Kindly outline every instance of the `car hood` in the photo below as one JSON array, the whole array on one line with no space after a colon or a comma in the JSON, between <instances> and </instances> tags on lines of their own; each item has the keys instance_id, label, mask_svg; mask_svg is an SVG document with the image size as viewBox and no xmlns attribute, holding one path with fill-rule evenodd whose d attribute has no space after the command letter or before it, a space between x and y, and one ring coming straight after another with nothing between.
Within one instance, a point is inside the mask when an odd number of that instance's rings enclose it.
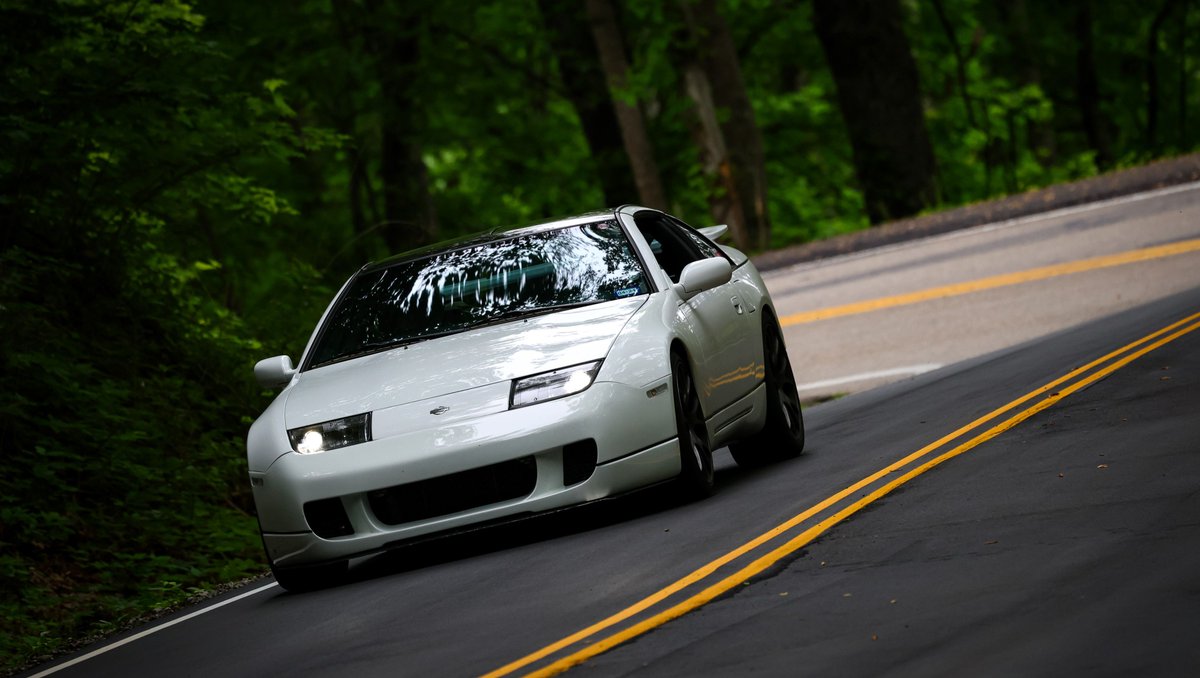
<instances>
[{"instance_id":1,"label":"car hood","mask_svg":"<svg viewBox=\"0 0 1200 678\"><path fill-rule=\"evenodd\" d=\"M476 328L442 338L428 340L303 372L283 394L287 397L285 413L286 427L291 428L400 405L463 391L605 357L618 333L647 297L617 300L507 323Z\"/></svg>"}]
</instances>

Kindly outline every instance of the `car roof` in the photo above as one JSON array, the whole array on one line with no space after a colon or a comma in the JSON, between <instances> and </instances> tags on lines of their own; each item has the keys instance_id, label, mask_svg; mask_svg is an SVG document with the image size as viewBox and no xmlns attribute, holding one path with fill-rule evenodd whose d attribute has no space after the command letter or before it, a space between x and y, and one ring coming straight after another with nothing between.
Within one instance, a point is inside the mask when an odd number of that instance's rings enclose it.
<instances>
[{"instance_id":1,"label":"car roof","mask_svg":"<svg viewBox=\"0 0 1200 678\"><path fill-rule=\"evenodd\" d=\"M567 217L560 217L521 226L500 227L457 237L403 252L363 266L359 273L373 271L389 267L398 263L427 257L437 253L456 250L496 241L508 239L516 236L553 230L614 218L619 208L600 210Z\"/></svg>"}]
</instances>

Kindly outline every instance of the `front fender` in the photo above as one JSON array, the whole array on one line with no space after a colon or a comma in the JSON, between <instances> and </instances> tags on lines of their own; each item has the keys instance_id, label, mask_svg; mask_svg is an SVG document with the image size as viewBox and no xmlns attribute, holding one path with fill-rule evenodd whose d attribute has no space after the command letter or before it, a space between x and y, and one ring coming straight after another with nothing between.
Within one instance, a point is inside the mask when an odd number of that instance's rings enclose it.
<instances>
[{"instance_id":1,"label":"front fender","mask_svg":"<svg viewBox=\"0 0 1200 678\"><path fill-rule=\"evenodd\" d=\"M253 472L265 472L280 457L291 452L291 444L287 437L287 431L284 416L284 412L289 390L285 388L252 425L247 436L247 458L249 470Z\"/></svg>"}]
</instances>

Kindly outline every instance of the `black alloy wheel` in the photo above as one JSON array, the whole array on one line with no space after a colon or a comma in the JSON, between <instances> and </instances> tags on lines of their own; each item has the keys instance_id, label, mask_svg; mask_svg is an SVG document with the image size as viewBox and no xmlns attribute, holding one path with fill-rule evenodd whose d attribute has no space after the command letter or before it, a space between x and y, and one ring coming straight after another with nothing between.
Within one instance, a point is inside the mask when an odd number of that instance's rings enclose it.
<instances>
[{"instance_id":1,"label":"black alloy wheel","mask_svg":"<svg viewBox=\"0 0 1200 678\"><path fill-rule=\"evenodd\" d=\"M676 483L678 494L685 499L699 499L710 495L714 488L713 458L708 439L706 423L687 358L681 352L671 352L672 379L681 464L681 471Z\"/></svg>"},{"instance_id":2,"label":"black alloy wheel","mask_svg":"<svg viewBox=\"0 0 1200 678\"><path fill-rule=\"evenodd\" d=\"M766 395L767 399L767 421L762 431L756 435L730 445L730 452L740 466L758 466L798 455L803 451L805 442L803 418L795 379L780 326L769 310L763 314L763 329Z\"/></svg>"}]
</instances>

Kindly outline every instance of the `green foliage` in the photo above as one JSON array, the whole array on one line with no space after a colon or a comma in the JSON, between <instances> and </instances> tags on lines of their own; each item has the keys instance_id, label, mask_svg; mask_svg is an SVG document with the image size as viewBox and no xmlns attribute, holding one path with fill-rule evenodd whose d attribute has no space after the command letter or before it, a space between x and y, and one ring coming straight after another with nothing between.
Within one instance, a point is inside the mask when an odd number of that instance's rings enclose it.
<instances>
[{"instance_id":1,"label":"green foliage","mask_svg":"<svg viewBox=\"0 0 1200 678\"><path fill-rule=\"evenodd\" d=\"M938 19L932 2L908 2L909 34L926 98L926 120L935 148L944 203L951 206L1093 175L1106 167L1085 132L1080 110L1077 5L1041 3L1026 0L998 3L975 0L942 0L950 34ZM1200 19L1200 11L1186 12L1181 2L1160 32L1156 62L1160 71L1160 129L1158 142L1152 144L1146 136L1148 94L1146 76L1146 46L1155 12L1164 5L1125 0L1097 5L1091 30L1099 92L1101 134L1108 140L1116 166L1135 165L1157 157L1194 150L1198 134L1186 128L1187 111L1200 104L1200 92L1186 83L1196 75L1195 48L1186 41ZM966 78L965 97L951 40L958 43Z\"/></svg>"},{"instance_id":2,"label":"green foliage","mask_svg":"<svg viewBox=\"0 0 1200 678\"><path fill-rule=\"evenodd\" d=\"M263 407L262 395L246 378L262 347L218 292L230 284L223 244L245 230L267 229L294 212L287 201L246 172L243 164L287 161L333 141L327 132L298 127L277 83L252 91L233 88L222 75L228 58L201 34L203 19L182 2L0 2L4 73L0 102L3 124L0 205L5 231L0 258L0 446L7 469L0 482L0 627L5 665L10 667L114 619L178 602L192 589L260 571L257 535L245 478L243 445L246 415Z\"/></svg>"}]
</instances>

